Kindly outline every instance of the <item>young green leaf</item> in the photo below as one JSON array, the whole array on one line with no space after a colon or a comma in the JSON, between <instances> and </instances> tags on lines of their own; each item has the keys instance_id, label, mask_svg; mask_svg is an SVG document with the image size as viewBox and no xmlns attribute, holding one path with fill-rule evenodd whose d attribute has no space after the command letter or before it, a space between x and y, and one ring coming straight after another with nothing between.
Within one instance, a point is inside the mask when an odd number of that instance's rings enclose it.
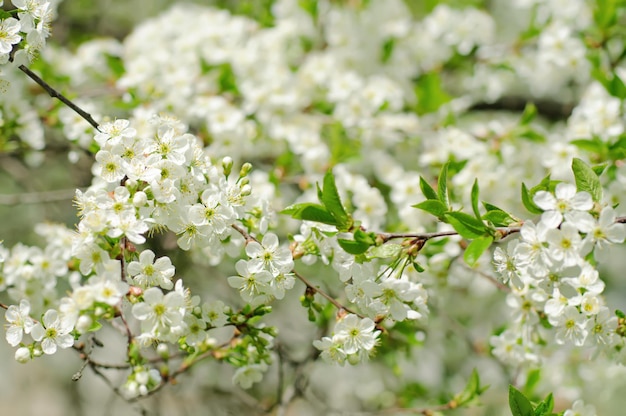
<instances>
[{"instance_id":1,"label":"young green leaf","mask_svg":"<svg viewBox=\"0 0 626 416\"><path fill-rule=\"evenodd\" d=\"M451 100L451 96L444 91L442 87L442 81L438 72L434 71L420 76L415 85L415 92L417 100L416 111L419 115L436 111L442 105Z\"/></svg>"},{"instance_id":2,"label":"young green leaf","mask_svg":"<svg viewBox=\"0 0 626 416\"><path fill-rule=\"evenodd\" d=\"M598 154L603 155L608 152L608 144L596 137L590 139L578 139L570 141L569 143L575 146L584 151Z\"/></svg>"},{"instance_id":3,"label":"young green leaf","mask_svg":"<svg viewBox=\"0 0 626 416\"><path fill-rule=\"evenodd\" d=\"M459 405L462 406L469 404L473 401L485 391L488 389L488 386L480 386L480 380L479 375L475 368L472 373L469 379L464 388L455 398Z\"/></svg>"},{"instance_id":4,"label":"young green leaf","mask_svg":"<svg viewBox=\"0 0 626 416\"><path fill-rule=\"evenodd\" d=\"M483 222L468 214L461 212L446 212L444 217L448 223L452 225L455 230L463 237L469 239L473 239L485 235L488 231L488 229Z\"/></svg>"},{"instance_id":5,"label":"young green leaf","mask_svg":"<svg viewBox=\"0 0 626 416\"><path fill-rule=\"evenodd\" d=\"M522 182L521 192L521 196L522 202L524 206L530 213L535 214L541 214L543 211L533 202L531 193L527 188L525 184Z\"/></svg>"},{"instance_id":6,"label":"young green leaf","mask_svg":"<svg viewBox=\"0 0 626 416\"><path fill-rule=\"evenodd\" d=\"M441 219L444 214L448 211L441 201L433 199L429 199L417 204L411 206L425 211Z\"/></svg>"},{"instance_id":7,"label":"young green leaf","mask_svg":"<svg viewBox=\"0 0 626 416\"><path fill-rule=\"evenodd\" d=\"M580 159L574 158L572 162L572 168L575 178L576 186L578 191L585 191L589 193L594 201L599 202L602 197L602 187L598 175L594 172L590 166Z\"/></svg>"},{"instance_id":8,"label":"young green leaf","mask_svg":"<svg viewBox=\"0 0 626 416\"><path fill-rule=\"evenodd\" d=\"M514 218L508 213L502 210L490 210L482 216L482 219L491 222L494 226L499 227L506 227L519 221Z\"/></svg>"},{"instance_id":9,"label":"young green leaf","mask_svg":"<svg viewBox=\"0 0 626 416\"><path fill-rule=\"evenodd\" d=\"M290 215L292 218L324 223L337 226L338 224L337 220L328 212L324 206L312 203L302 203L298 204L295 204L288 207L281 211L282 214Z\"/></svg>"},{"instance_id":10,"label":"young green leaf","mask_svg":"<svg viewBox=\"0 0 626 416\"><path fill-rule=\"evenodd\" d=\"M543 401L539 403L535 409L534 414L534 416L548 416L552 415L552 411L554 406L554 401L552 393L550 393Z\"/></svg>"},{"instance_id":11,"label":"young green leaf","mask_svg":"<svg viewBox=\"0 0 626 416\"><path fill-rule=\"evenodd\" d=\"M532 103L527 103L524 109L524 111L519 122L520 125L526 125L530 123L536 116L537 114L537 110L536 106Z\"/></svg>"},{"instance_id":12,"label":"young green leaf","mask_svg":"<svg viewBox=\"0 0 626 416\"><path fill-rule=\"evenodd\" d=\"M418 273L421 273L425 271L424 267L416 261L415 260L412 262L413 266Z\"/></svg>"},{"instance_id":13,"label":"young green leaf","mask_svg":"<svg viewBox=\"0 0 626 416\"><path fill-rule=\"evenodd\" d=\"M437 200L438 196L436 192L424 178L420 176L420 188L424 196L429 200Z\"/></svg>"},{"instance_id":14,"label":"young green leaf","mask_svg":"<svg viewBox=\"0 0 626 416\"><path fill-rule=\"evenodd\" d=\"M449 205L449 201L447 185L447 179L449 163L443 165L438 178L438 198L446 208L447 211Z\"/></svg>"},{"instance_id":15,"label":"young green leaf","mask_svg":"<svg viewBox=\"0 0 626 416\"><path fill-rule=\"evenodd\" d=\"M472 187L471 194L471 201L472 207L474 214L478 220L481 220L481 217L478 204L479 200L478 201L479 195L479 188L478 181L476 178L475 180Z\"/></svg>"},{"instance_id":16,"label":"young green leaf","mask_svg":"<svg viewBox=\"0 0 626 416\"><path fill-rule=\"evenodd\" d=\"M470 266L474 266L477 262L481 256L490 246L493 242L493 237L489 235L486 235L476 238L472 241L465 250L464 257L465 262Z\"/></svg>"},{"instance_id":17,"label":"young green leaf","mask_svg":"<svg viewBox=\"0 0 626 416\"><path fill-rule=\"evenodd\" d=\"M342 204L335 182L334 175L330 169L325 175L323 181L323 188L321 197L321 201L326 208L336 220L339 226L344 226L349 222L349 217Z\"/></svg>"},{"instance_id":18,"label":"young green leaf","mask_svg":"<svg viewBox=\"0 0 626 416\"><path fill-rule=\"evenodd\" d=\"M338 243L347 253L355 255L363 254L368 250L371 245L363 242L353 240L343 239L337 239Z\"/></svg>"},{"instance_id":19,"label":"young green leaf","mask_svg":"<svg viewBox=\"0 0 626 416\"><path fill-rule=\"evenodd\" d=\"M525 397L521 392L511 385L509 387L509 405L513 416L534 416L534 410L532 405L528 398Z\"/></svg>"},{"instance_id":20,"label":"young green leaf","mask_svg":"<svg viewBox=\"0 0 626 416\"><path fill-rule=\"evenodd\" d=\"M376 234L372 232L371 233L367 233L361 229L357 229L354 233L354 237L355 241L361 242L367 244L371 246L376 244L375 240L376 236Z\"/></svg>"}]
</instances>

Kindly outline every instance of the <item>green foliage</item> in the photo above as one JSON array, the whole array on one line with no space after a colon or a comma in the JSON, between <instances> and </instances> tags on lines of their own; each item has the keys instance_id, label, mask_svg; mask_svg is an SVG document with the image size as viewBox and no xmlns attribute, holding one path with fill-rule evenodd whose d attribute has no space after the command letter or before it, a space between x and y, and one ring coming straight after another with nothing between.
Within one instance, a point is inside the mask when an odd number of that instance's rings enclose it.
<instances>
[{"instance_id":1,"label":"green foliage","mask_svg":"<svg viewBox=\"0 0 626 416\"><path fill-rule=\"evenodd\" d=\"M478 397L484 393L490 386L481 386L480 381L479 375L476 369L473 369L469 379L464 389L459 393L455 396L454 400L458 406L466 406L474 404L478 401Z\"/></svg>"},{"instance_id":2,"label":"green foliage","mask_svg":"<svg viewBox=\"0 0 626 416\"><path fill-rule=\"evenodd\" d=\"M437 111L442 105L450 101L452 97L443 90L440 76L438 72L433 71L422 75L416 82L415 89L415 93L417 100L415 111L420 115Z\"/></svg>"},{"instance_id":3,"label":"green foliage","mask_svg":"<svg viewBox=\"0 0 626 416\"><path fill-rule=\"evenodd\" d=\"M464 255L464 259L467 264L471 266L474 266L482 254L490 247L494 240L492 236L488 235L484 235L474 239L468 246L465 250Z\"/></svg>"},{"instance_id":4,"label":"green foliage","mask_svg":"<svg viewBox=\"0 0 626 416\"><path fill-rule=\"evenodd\" d=\"M420 177L420 188L425 197L429 200L437 200L438 198L437 192L433 189L427 181L421 176Z\"/></svg>"},{"instance_id":5,"label":"green foliage","mask_svg":"<svg viewBox=\"0 0 626 416\"><path fill-rule=\"evenodd\" d=\"M449 199L447 186L447 182L449 163L446 163L442 168L438 178L438 193L437 191L438 198L444 206L448 209L449 205Z\"/></svg>"},{"instance_id":6,"label":"green foliage","mask_svg":"<svg viewBox=\"0 0 626 416\"><path fill-rule=\"evenodd\" d=\"M590 194L595 202L600 202L602 198L602 188L599 177L593 169L580 159L574 158L572 162L572 168L575 178L576 186L578 191L585 191Z\"/></svg>"},{"instance_id":7,"label":"green foliage","mask_svg":"<svg viewBox=\"0 0 626 416\"><path fill-rule=\"evenodd\" d=\"M443 215L447 212L447 208L441 201L434 199L428 199L417 204L411 205L414 207L420 209L429 213L435 216L441 220L443 220Z\"/></svg>"},{"instance_id":8,"label":"green foliage","mask_svg":"<svg viewBox=\"0 0 626 416\"><path fill-rule=\"evenodd\" d=\"M534 195L539 191L545 191L552 192L555 188L559 181L553 180L550 179L550 175L545 176L541 182L529 190L525 184L526 183L522 183L521 190L521 196L522 202L525 208L530 212L534 214L540 214L544 211L536 205L533 200Z\"/></svg>"},{"instance_id":9,"label":"green foliage","mask_svg":"<svg viewBox=\"0 0 626 416\"><path fill-rule=\"evenodd\" d=\"M343 125L339 122L335 122L330 124L323 126L321 135L325 142L328 146L331 153L331 157L330 164L333 165L349 160L359 155L361 143L357 140L353 140L349 138ZM331 105L328 103L319 103L315 106L317 110L323 110L320 112L332 112L332 107L320 109L320 105Z\"/></svg>"},{"instance_id":10,"label":"green foliage","mask_svg":"<svg viewBox=\"0 0 626 416\"><path fill-rule=\"evenodd\" d=\"M481 218L489 222L494 226L499 227L506 227L514 223L518 223L519 219L513 217L512 215L498 207L489 203L483 202L483 205L487 211Z\"/></svg>"},{"instance_id":11,"label":"green foliage","mask_svg":"<svg viewBox=\"0 0 626 416\"><path fill-rule=\"evenodd\" d=\"M280 212L283 214L289 215L295 219L318 222L331 225L338 225L337 221L327 209L322 205L311 203L300 203L289 206Z\"/></svg>"},{"instance_id":12,"label":"green foliage","mask_svg":"<svg viewBox=\"0 0 626 416\"><path fill-rule=\"evenodd\" d=\"M535 405L521 392L511 385L509 387L509 405L513 416L558 416L553 412L554 402L553 396L551 392L544 400Z\"/></svg>"},{"instance_id":13,"label":"green foliage","mask_svg":"<svg viewBox=\"0 0 626 416\"><path fill-rule=\"evenodd\" d=\"M488 232L488 229L483 222L468 214L461 212L451 211L453 212L447 212L444 216L449 224L464 238L471 239L483 236Z\"/></svg>"},{"instance_id":14,"label":"green foliage","mask_svg":"<svg viewBox=\"0 0 626 416\"><path fill-rule=\"evenodd\" d=\"M479 188L478 181L476 178L475 180L472 187L471 194L471 203L474 214L478 220L481 220L481 215L479 209L479 199L478 201L479 195Z\"/></svg>"},{"instance_id":15,"label":"green foliage","mask_svg":"<svg viewBox=\"0 0 626 416\"><path fill-rule=\"evenodd\" d=\"M316 0L298 0L298 5L304 10L311 15L314 20L317 20L318 16L318 1Z\"/></svg>"}]
</instances>

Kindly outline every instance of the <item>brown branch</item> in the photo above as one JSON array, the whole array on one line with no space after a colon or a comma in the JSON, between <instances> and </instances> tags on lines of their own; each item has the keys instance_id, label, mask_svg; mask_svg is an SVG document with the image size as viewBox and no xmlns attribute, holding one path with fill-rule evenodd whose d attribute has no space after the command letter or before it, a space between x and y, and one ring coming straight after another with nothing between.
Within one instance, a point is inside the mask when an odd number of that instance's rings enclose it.
<instances>
[{"instance_id":1,"label":"brown branch","mask_svg":"<svg viewBox=\"0 0 626 416\"><path fill-rule=\"evenodd\" d=\"M453 231L446 231L426 233L405 232L405 233L380 233L376 234L382 239L383 244L393 239L412 239L425 241L436 238L459 235L457 231L451 230ZM496 232L502 239L510 235L519 232L522 227L497 227Z\"/></svg>"},{"instance_id":2,"label":"brown branch","mask_svg":"<svg viewBox=\"0 0 626 416\"><path fill-rule=\"evenodd\" d=\"M318 287L313 285L309 280L299 273L293 268L291 272L301 281L312 291L319 294L340 310L344 310L349 313L354 314L364 319L364 316L354 311L338 302L338 301L324 291ZM246 240L246 244L253 242L259 242L256 238L252 236L244 229L236 224L232 224L232 228L241 234Z\"/></svg>"},{"instance_id":3,"label":"brown branch","mask_svg":"<svg viewBox=\"0 0 626 416\"><path fill-rule=\"evenodd\" d=\"M340 303L335 299L322 290L315 286L307 279L299 273L295 269L291 272L311 290L315 293L319 294L340 310L344 310L349 313L354 314L362 318L362 315L357 313L349 308L345 306Z\"/></svg>"},{"instance_id":4,"label":"brown branch","mask_svg":"<svg viewBox=\"0 0 626 416\"><path fill-rule=\"evenodd\" d=\"M38 84L48 93L51 98L56 98L75 112L85 120L92 126L97 130L99 130L99 124L93 119L91 115L82 109L70 100L61 94L52 87L27 67L23 65L19 65L18 68L34 81Z\"/></svg>"}]
</instances>

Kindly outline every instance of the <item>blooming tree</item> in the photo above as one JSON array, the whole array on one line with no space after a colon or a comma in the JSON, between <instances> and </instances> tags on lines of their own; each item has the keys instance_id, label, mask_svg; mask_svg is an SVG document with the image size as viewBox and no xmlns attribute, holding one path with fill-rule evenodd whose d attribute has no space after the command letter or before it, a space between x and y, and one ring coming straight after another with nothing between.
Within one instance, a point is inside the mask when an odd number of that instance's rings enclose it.
<instances>
[{"instance_id":1,"label":"blooming tree","mask_svg":"<svg viewBox=\"0 0 626 416\"><path fill-rule=\"evenodd\" d=\"M126 402L134 403L184 385L197 367L215 365L263 412L327 414L351 410L432 415L478 404L479 396L490 409L508 408L513 415L596 415L595 406L618 412L610 403L592 403L595 392L580 368L615 385L626 355L626 314L620 311L620 275L611 271L626 236L624 197L626 144L624 2L598 0L486 2L339 1L283 0L260 2L250 11L180 4L138 25L123 41L94 38L71 50L47 44L58 2L12 0L0 14L1 114L0 151L28 166L42 164L55 139L70 162L89 167L89 184L75 191L76 224L36 224L40 245L1 246L0 286L6 322L6 339L21 364L55 354L78 354L75 382L89 369ZM7 203L49 201L55 194L42 193L39 198L5 194ZM98 353L121 346L121 360L116 364L98 359ZM484 380L493 385L510 385L487 400ZM35 80L55 102L33 88ZM109 328L118 342L104 338Z\"/></svg>"}]
</instances>

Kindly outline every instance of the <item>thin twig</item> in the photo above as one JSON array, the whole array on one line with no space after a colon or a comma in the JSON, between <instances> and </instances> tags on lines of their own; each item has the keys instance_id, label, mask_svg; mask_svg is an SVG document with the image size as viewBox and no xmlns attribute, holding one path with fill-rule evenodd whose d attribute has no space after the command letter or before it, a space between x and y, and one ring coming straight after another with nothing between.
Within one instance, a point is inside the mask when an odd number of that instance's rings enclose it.
<instances>
[{"instance_id":1,"label":"thin twig","mask_svg":"<svg viewBox=\"0 0 626 416\"><path fill-rule=\"evenodd\" d=\"M311 282L298 272L293 268L291 272L301 281L312 291L319 294L340 310L344 310L349 313L354 314L362 318L363 316L353 311L349 308L343 305L331 296L318 287L314 286ZM244 229L233 223L231 227L241 234L246 240L246 244L252 242L259 242L256 238L252 236Z\"/></svg>"},{"instance_id":2,"label":"thin twig","mask_svg":"<svg viewBox=\"0 0 626 416\"><path fill-rule=\"evenodd\" d=\"M357 315L362 317L361 315L355 312L349 308L345 306L340 303L335 299L322 290L312 284L309 280L295 270L295 269L291 272L310 289L314 292L319 294L340 310L344 310L349 313Z\"/></svg>"},{"instance_id":3,"label":"thin twig","mask_svg":"<svg viewBox=\"0 0 626 416\"><path fill-rule=\"evenodd\" d=\"M19 65L18 68L34 81L42 87L52 98L56 98L59 100L79 115L98 131L99 129L99 125L92 117L92 116L70 100L64 96L52 87L27 67L23 65Z\"/></svg>"}]
</instances>

